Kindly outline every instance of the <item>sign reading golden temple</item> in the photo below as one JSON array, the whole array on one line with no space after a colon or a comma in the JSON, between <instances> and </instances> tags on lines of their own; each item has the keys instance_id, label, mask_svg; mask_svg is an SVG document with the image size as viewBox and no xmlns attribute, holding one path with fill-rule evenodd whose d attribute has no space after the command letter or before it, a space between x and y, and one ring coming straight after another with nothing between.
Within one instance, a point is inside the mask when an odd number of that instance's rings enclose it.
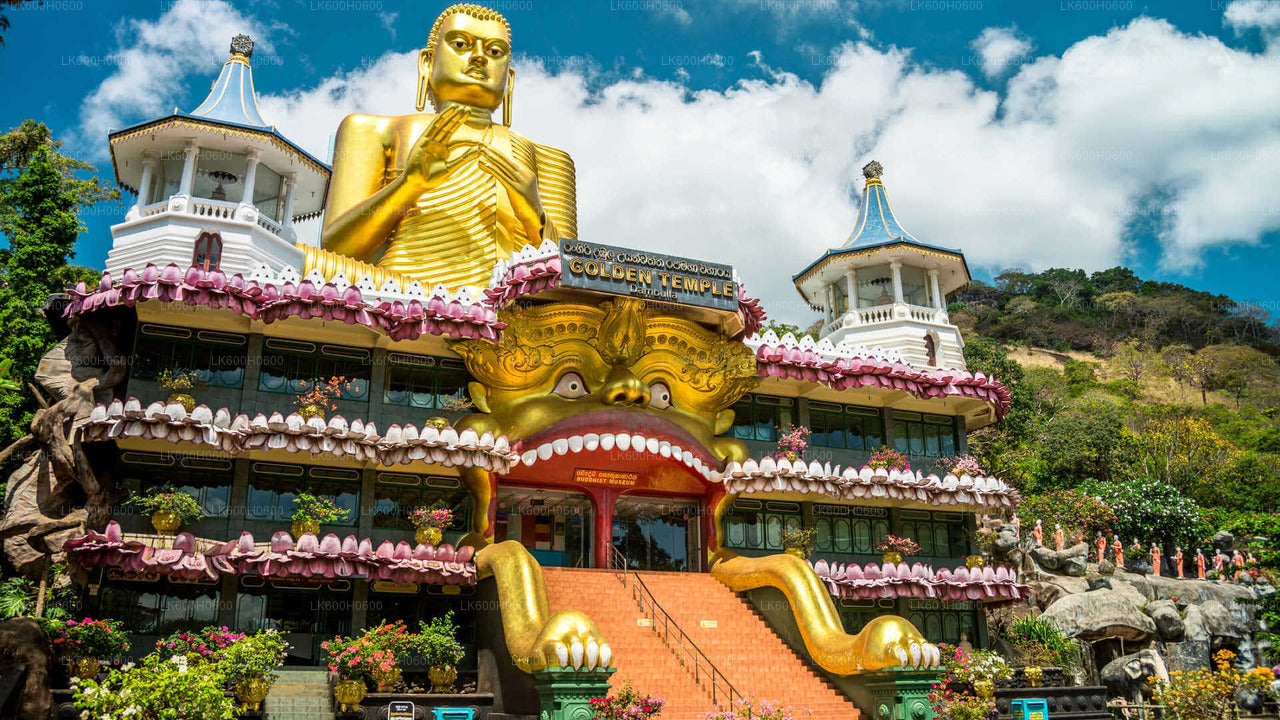
<instances>
[{"instance_id":1,"label":"sign reading golden temple","mask_svg":"<svg viewBox=\"0 0 1280 720\"><path fill-rule=\"evenodd\" d=\"M561 240L560 247L562 275L561 286L726 310L737 310L737 287L732 266L577 240Z\"/></svg>"}]
</instances>

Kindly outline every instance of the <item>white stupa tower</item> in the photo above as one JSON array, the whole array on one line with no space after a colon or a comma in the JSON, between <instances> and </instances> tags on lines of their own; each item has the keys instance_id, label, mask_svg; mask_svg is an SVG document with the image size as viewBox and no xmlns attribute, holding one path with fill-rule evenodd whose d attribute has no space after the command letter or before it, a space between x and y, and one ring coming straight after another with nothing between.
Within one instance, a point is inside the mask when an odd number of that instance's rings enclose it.
<instances>
[{"instance_id":1,"label":"white stupa tower","mask_svg":"<svg viewBox=\"0 0 1280 720\"><path fill-rule=\"evenodd\" d=\"M792 279L801 295L812 306L824 312L824 323L818 336L835 344L860 345L898 351L909 364L923 368L965 368L963 341L957 328L949 322L945 298L965 287L971 280L962 251L923 243L906 231L893 215L881 177L883 167L873 160L863 168L866 185L856 226L844 245L827 251Z\"/></svg>"},{"instance_id":2,"label":"white stupa tower","mask_svg":"<svg viewBox=\"0 0 1280 720\"><path fill-rule=\"evenodd\" d=\"M248 275L262 264L274 269L301 267L302 251L297 245L294 223L319 216L322 210L331 169L283 136L263 119L258 108L251 67L253 43L248 36L238 35L231 42L230 55L205 100L191 112L178 112L110 133L109 141L117 183L138 197L122 223L112 227L113 244L105 268L117 278L125 268L142 269L146 264L192 266Z\"/></svg>"}]
</instances>

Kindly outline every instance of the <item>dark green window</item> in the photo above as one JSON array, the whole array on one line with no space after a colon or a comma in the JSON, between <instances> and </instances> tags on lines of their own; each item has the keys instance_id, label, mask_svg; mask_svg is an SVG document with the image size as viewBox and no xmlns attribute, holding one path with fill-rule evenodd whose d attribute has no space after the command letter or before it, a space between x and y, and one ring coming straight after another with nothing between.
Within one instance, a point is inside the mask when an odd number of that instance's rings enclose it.
<instances>
[{"instance_id":1,"label":"dark green window","mask_svg":"<svg viewBox=\"0 0 1280 720\"><path fill-rule=\"evenodd\" d=\"M163 370L194 372L206 386L228 388L241 388L243 384L246 355L247 337L237 334L151 324L144 324L140 327L135 347L132 377L153 382Z\"/></svg>"},{"instance_id":2,"label":"dark green window","mask_svg":"<svg viewBox=\"0 0 1280 720\"><path fill-rule=\"evenodd\" d=\"M909 599L907 603L907 618L930 642L956 644L960 642L962 633L968 642L976 646L980 640L976 636L976 604L969 601L942 602L931 599Z\"/></svg>"},{"instance_id":3,"label":"dark green window","mask_svg":"<svg viewBox=\"0 0 1280 720\"><path fill-rule=\"evenodd\" d=\"M724 520L726 546L749 549L782 550L782 534L784 530L798 530L801 526L800 503L780 501L765 502L749 499L738 499Z\"/></svg>"},{"instance_id":4,"label":"dark green window","mask_svg":"<svg viewBox=\"0 0 1280 720\"><path fill-rule=\"evenodd\" d=\"M861 450L875 450L883 444L882 423L878 409L819 402L809 402L809 410L811 435L810 442L815 446Z\"/></svg>"},{"instance_id":5,"label":"dark green window","mask_svg":"<svg viewBox=\"0 0 1280 720\"><path fill-rule=\"evenodd\" d=\"M912 510L903 510L901 514L902 524L902 535L916 541L921 547L920 555L927 557L960 558L968 554L967 535L963 516L958 513L933 512Z\"/></svg>"},{"instance_id":6,"label":"dark green window","mask_svg":"<svg viewBox=\"0 0 1280 720\"><path fill-rule=\"evenodd\" d=\"M814 519L813 526L817 533L815 550L827 557L842 555L872 555L879 554L875 547L890 531L888 511L883 508L815 504L813 508Z\"/></svg>"},{"instance_id":7,"label":"dark green window","mask_svg":"<svg viewBox=\"0 0 1280 720\"><path fill-rule=\"evenodd\" d=\"M106 617L123 621L123 627L133 633L167 635L175 632L199 630L207 626L218 624L220 584L202 584L172 583L165 581L134 583L110 580L102 585L99 592L97 617Z\"/></svg>"},{"instance_id":8,"label":"dark green window","mask_svg":"<svg viewBox=\"0 0 1280 720\"><path fill-rule=\"evenodd\" d=\"M465 532L469 527L470 497L456 477L422 476L403 473L381 472L377 476L372 522L375 528L410 530L414 528L408 519L408 514L417 507L430 507L440 502L453 511L453 523L445 532Z\"/></svg>"},{"instance_id":9,"label":"dark green window","mask_svg":"<svg viewBox=\"0 0 1280 720\"><path fill-rule=\"evenodd\" d=\"M230 501L230 491L233 480L233 465L230 459L128 451L121 454L119 485L144 496L162 487L170 486L195 498L199 503L206 517L227 518Z\"/></svg>"},{"instance_id":10,"label":"dark green window","mask_svg":"<svg viewBox=\"0 0 1280 720\"><path fill-rule=\"evenodd\" d=\"M454 359L407 355L393 352L388 357L388 362L383 402L388 404L424 408L442 409L450 399L456 401L467 397L467 376L463 363Z\"/></svg>"},{"instance_id":11,"label":"dark green window","mask_svg":"<svg viewBox=\"0 0 1280 720\"><path fill-rule=\"evenodd\" d=\"M307 493L333 500L338 507L347 511L346 520L332 525L343 526L355 526L358 521L361 479L359 471L342 468L311 467L260 462L253 462L251 468L245 519L284 522L290 522L295 509L294 500L299 493Z\"/></svg>"},{"instance_id":12,"label":"dark green window","mask_svg":"<svg viewBox=\"0 0 1280 720\"><path fill-rule=\"evenodd\" d=\"M932 457L951 457L956 455L955 428L954 418L947 416L940 416L917 413L893 411L893 423L895 446L899 452L912 455Z\"/></svg>"},{"instance_id":13,"label":"dark green window","mask_svg":"<svg viewBox=\"0 0 1280 720\"><path fill-rule=\"evenodd\" d=\"M841 621L847 633L857 635L872 619L885 614L896 614L896 602L891 600L838 600L838 610Z\"/></svg>"},{"instance_id":14,"label":"dark green window","mask_svg":"<svg viewBox=\"0 0 1280 720\"><path fill-rule=\"evenodd\" d=\"M779 429L795 421L793 412L794 400L787 398L764 395L746 395L732 407L735 415L732 436L741 439L775 442L778 438Z\"/></svg>"},{"instance_id":15,"label":"dark green window","mask_svg":"<svg viewBox=\"0 0 1280 720\"><path fill-rule=\"evenodd\" d=\"M347 382L343 387L341 399L356 401L367 401L371 364L370 352L363 349L271 338L265 341L258 390L267 392L295 394L304 390L314 380L326 381L333 377L344 377Z\"/></svg>"}]
</instances>

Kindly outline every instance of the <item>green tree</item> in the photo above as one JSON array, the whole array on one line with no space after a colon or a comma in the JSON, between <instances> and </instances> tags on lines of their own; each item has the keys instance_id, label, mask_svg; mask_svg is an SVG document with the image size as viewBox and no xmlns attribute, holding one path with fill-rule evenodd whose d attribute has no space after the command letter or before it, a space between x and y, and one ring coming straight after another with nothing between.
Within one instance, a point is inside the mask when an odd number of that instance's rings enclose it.
<instances>
[{"instance_id":1,"label":"green tree","mask_svg":"<svg viewBox=\"0 0 1280 720\"><path fill-rule=\"evenodd\" d=\"M31 381L40 358L53 343L53 336L43 310L49 295L62 290L67 282L85 274L83 270L69 265L77 238L84 228L77 215L80 210L97 202L118 197L118 192L95 177L80 177L94 166L58 153L61 143L53 139L44 124L29 120L0 137L0 232L7 238L9 247L0 257L0 326L5 330L0 339L0 362L9 361L12 377L23 383ZM0 395L0 445L6 445L25 433L35 399L25 394L7 393Z\"/></svg>"},{"instance_id":2,"label":"green tree","mask_svg":"<svg viewBox=\"0 0 1280 720\"><path fill-rule=\"evenodd\" d=\"M1024 382L1024 372L1021 365L1009 358L1004 348L988 338L974 337L966 343L963 352L969 372L982 372L1003 382L1011 393L1011 405L1002 422L977 431L968 437L970 453L979 459L981 465L994 475L1016 480L1024 474L1020 466L1025 457L1025 440L1036 423L1038 405L1033 389Z\"/></svg>"}]
</instances>

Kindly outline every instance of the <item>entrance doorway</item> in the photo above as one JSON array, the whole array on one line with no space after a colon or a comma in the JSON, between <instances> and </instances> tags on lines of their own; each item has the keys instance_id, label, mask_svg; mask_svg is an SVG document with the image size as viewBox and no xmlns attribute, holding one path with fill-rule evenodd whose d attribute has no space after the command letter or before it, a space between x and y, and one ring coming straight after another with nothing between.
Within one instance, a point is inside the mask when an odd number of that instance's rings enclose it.
<instances>
[{"instance_id":1,"label":"entrance doorway","mask_svg":"<svg viewBox=\"0 0 1280 720\"><path fill-rule=\"evenodd\" d=\"M541 565L556 567L589 567L591 560L591 528L592 506L590 499L585 493L578 492L516 486L505 486L498 489L495 531L495 542L514 540L521 542Z\"/></svg>"},{"instance_id":2,"label":"entrance doorway","mask_svg":"<svg viewBox=\"0 0 1280 720\"><path fill-rule=\"evenodd\" d=\"M665 498L625 495L619 498L614 508L612 538L614 548L626 558L632 569L660 571L698 571L699 523L699 507L698 502Z\"/></svg>"}]
</instances>

